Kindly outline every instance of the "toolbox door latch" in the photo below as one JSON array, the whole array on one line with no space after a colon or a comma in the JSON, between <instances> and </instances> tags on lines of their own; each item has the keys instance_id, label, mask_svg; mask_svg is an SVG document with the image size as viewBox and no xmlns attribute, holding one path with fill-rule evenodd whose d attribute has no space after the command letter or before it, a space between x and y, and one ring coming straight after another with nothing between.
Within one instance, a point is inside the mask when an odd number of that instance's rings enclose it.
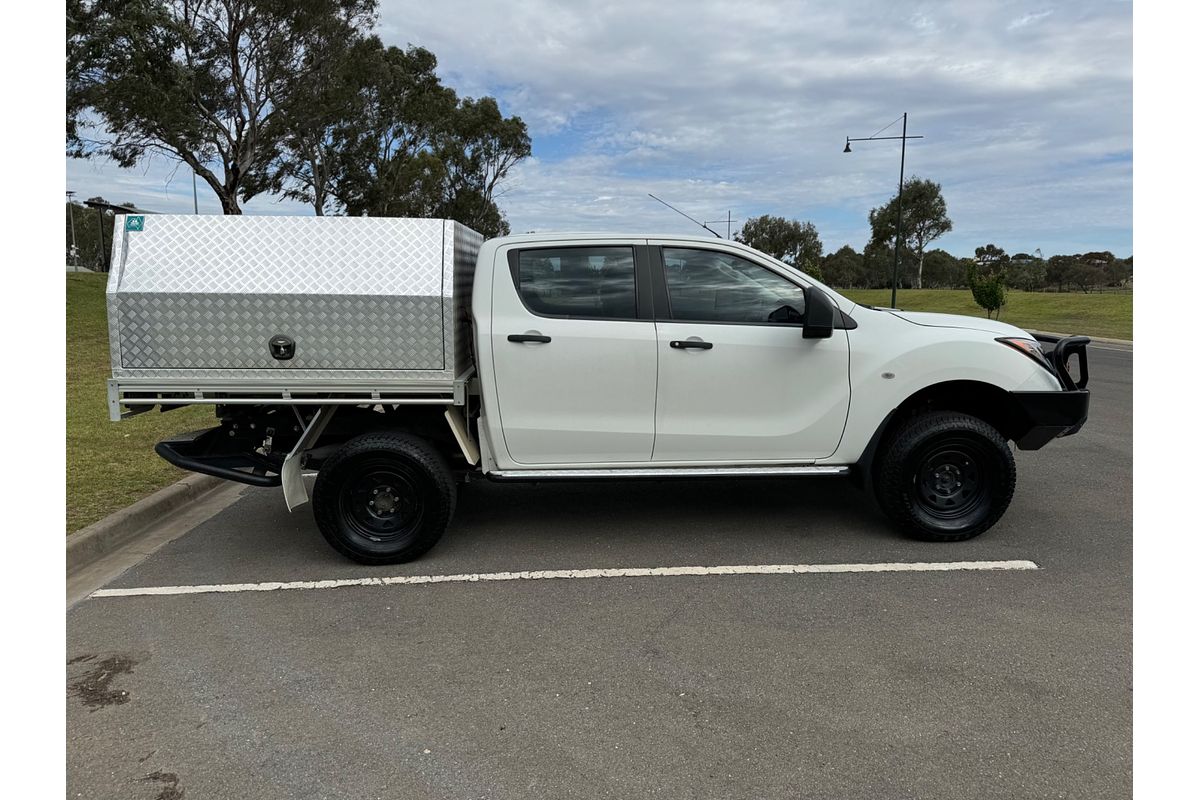
<instances>
[{"instance_id":1,"label":"toolbox door latch","mask_svg":"<svg viewBox=\"0 0 1200 800\"><path fill-rule=\"evenodd\" d=\"M284 361L292 359L295 354L295 341L290 337L282 335L278 335L271 338L269 342L269 349L272 357L277 360Z\"/></svg>"}]
</instances>

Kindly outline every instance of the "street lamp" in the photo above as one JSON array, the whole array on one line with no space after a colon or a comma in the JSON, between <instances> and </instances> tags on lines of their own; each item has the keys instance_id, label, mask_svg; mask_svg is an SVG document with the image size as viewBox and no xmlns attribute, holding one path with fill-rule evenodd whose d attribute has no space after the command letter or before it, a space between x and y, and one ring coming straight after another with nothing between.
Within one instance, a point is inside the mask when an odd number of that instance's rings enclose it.
<instances>
[{"instance_id":1,"label":"street lamp","mask_svg":"<svg viewBox=\"0 0 1200 800\"><path fill-rule=\"evenodd\" d=\"M902 235L902 204L905 157L905 147L907 139L920 139L925 137L921 135L907 136L907 112L902 115L903 124L901 136L878 136L879 133L891 126L894 122L882 129L875 135L868 137L855 138L847 137L843 153L851 153L850 141L902 140L901 150L900 179L898 195L896 227L896 235L892 281L891 307L896 309L899 258Z\"/></svg>"}]
</instances>

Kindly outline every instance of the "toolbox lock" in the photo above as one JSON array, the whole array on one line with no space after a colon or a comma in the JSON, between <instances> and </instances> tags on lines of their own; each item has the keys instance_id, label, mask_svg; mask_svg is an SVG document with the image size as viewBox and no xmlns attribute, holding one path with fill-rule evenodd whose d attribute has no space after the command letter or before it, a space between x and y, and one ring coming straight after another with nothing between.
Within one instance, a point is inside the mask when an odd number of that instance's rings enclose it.
<instances>
[{"instance_id":1,"label":"toolbox lock","mask_svg":"<svg viewBox=\"0 0 1200 800\"><path fill-rule=\"evenodd\" d=\"M283 361L293 359L295 352L295 343L293 339L287 336L282 335L278 335L271 338L269 342L269 349L273 358Z\"/></svg>"}]
</instances>

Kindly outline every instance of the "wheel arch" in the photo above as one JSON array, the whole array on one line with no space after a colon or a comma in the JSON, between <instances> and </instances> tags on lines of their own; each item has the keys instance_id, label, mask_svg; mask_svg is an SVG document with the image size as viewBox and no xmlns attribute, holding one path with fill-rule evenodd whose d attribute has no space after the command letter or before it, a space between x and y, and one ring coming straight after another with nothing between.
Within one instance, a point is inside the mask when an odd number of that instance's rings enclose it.
<instances>
[{"instance_id":1,"label":"wheel arch","mask_svg":"<svg viewBox=\"0 0 1200 800\"><path fill-rule=\"evenodd\" d=\"M925 386L908 397L885 416L869 441L853 470L854 480L868 489L873 481L873 473L879 448L898 427L913 416L930 411L955 411L977 417L993 427L1009 440L1017 440L1029 430L1031 424L1027 416L1011 393L992 384L975 380L951 380Z\"/></svg>"}]
</instances>

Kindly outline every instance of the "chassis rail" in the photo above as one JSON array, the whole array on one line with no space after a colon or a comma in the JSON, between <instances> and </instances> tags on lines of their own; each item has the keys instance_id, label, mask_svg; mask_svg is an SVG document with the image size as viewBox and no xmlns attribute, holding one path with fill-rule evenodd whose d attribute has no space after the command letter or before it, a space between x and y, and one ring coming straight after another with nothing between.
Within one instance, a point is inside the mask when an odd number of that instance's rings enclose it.
<instances>
[{"instance_id":1,"label":"chassis rail","mask_svg":"<svg viewBox=\"0 0 1200 800\"><path fill-rule=\"evenodd\" d=\"M466 404L468 382L475 372L472 367L453 381L396 383L383 386L336 384L312 384L302 386L270 385L231 382L202 385L180 381L141 381L118 378L109 379L107 385L110 420L117 421L161 406L163 411L180 406L201 404L220 405L289 405L293 406L360 405L433 405L461 406Z\"/></svg>"}]
</instances>

